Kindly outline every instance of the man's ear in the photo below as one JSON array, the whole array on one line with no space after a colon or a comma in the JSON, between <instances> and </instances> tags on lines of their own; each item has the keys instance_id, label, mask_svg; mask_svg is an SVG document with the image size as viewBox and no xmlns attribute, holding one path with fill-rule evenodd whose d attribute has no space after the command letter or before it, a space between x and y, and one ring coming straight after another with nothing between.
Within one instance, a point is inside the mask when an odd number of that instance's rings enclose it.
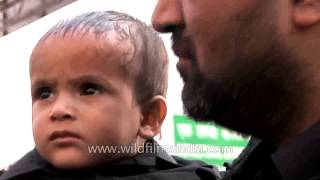
<instances>
[{"instance_id":1,"label":"man's ear","mask_svg":"<svg viewBox=\"0 0 320 180\"><path fill-rule=\"evenodd\" d=\"M293 20L296 27L301 28L307 28L316 24L320 21L320 0L298 0L293 6Z\"/></svg>"},{"instance_id":2,"label":"man's ear","mask_svg":"<svg viewBox=\"0 0 320 180\"><path fill-rule=\"evenodd\" d=\"M167 110L166 102L164 98L161 96L156 96L151 100L142 106L142 110L143 114L143 118L141 122L139 130L139 134L142 138L146 139L150 139L157 135L160 132L161 126L166 116Z\"/></svg>"}]
</instances>

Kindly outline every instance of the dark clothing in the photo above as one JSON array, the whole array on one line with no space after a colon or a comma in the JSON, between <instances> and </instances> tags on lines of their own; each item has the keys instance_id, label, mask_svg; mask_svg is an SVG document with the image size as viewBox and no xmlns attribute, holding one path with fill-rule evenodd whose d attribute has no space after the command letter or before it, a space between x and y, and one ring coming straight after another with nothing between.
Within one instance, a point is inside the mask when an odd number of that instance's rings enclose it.
<instances>
[{"instance_id":1,"label":"dark clothing","mask_svg":"<svg viewBox=\"0 0 320 180\"><path fill-rule=\"evenodd\" d=\"M227 171L223 179L226 180L266 180L264 179L273 180L320 180L320 123L318 123L307 130L290 143L278 149L265 141L262 141L256 138L252 138L249 143L247 148L243 151L239 157L231 166Z\"/></svg>"},{"instance_id":2,"label":"dark clothing","mask_svg":"<svg viewBox=\"0 0 320 180\"><path fill-rule=\"evenodd\" d=\"M41 179L46 179L50 180L63 179L67 180L76 179L118 180L136 180L140 179L157 180L168 179L177 180L181 179L182 180L214 180L219 178L218 170L199 161L188 161L178 157L170 156L166 153L164 151L158 152L140 154L130 159L119 160L113 163L85 171L70 171L58 170L42 158L36 150L32 150L16 163L6 172L0 178L0 180L20 180L30 179L34 180ZM158 148L159 145L155 144Z\"/></svg>"}]
</instances>

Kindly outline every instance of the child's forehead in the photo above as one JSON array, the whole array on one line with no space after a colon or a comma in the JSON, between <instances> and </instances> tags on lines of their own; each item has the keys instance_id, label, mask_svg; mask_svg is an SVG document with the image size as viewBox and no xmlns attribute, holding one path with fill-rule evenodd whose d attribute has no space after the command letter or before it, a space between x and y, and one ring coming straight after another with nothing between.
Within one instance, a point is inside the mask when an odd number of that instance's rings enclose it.
<instances>
[{"instance_id":1,"label":"child's forehead","mask_svg":"<svg viewBox=\"0 0 320 180\"><path fill-rule=\"evenodd\" d=\"M79 31L69 32L64 34L58 33L52 34L41 40L37 45L34 50L35 51L46 49L49 50L53 50L55 46L68 45L70 49L73 47L79 49L79 53L90 51L95 52L97 56L103 56L103 55L112 53L125 56L124 61L131 59L136 51L137 47L137 43L135 43L133 38L126 38L118 32L114 31L110 31L107 33L98 35L93 32L83 32L80 29Z\"/></svg>"},{"instance_id":2,"label":"child's forehead","mask_svg":"<svg viewBox=\"0 0 320 180\"><path fill-rule=\"evenodd\" d=\"M47 61L57 61L54 59L61 59L61 62L66 60L71 61L76 64L77 62L77 57L87 56L93 59L99 59L99 63L97 63L98 68L107 66L120 67L125 74L132 72L134 66L127 66L133 61L135 52L135 48L133 44L130 40L119 40L119 34L115 32L109 32L106 36L98 38L95 34L91 33L81 34L82 33L74 34L65 34L65 36L60 35L56 34L49 36L37 45L32 54L31 58L30 67L32 71L32 66L38 66L35 64L49 63ZM92 61L88 57L88 61L85 63L91 64ZM49 62L50 64L55 62Z\"/></svg>"}]
</instances>

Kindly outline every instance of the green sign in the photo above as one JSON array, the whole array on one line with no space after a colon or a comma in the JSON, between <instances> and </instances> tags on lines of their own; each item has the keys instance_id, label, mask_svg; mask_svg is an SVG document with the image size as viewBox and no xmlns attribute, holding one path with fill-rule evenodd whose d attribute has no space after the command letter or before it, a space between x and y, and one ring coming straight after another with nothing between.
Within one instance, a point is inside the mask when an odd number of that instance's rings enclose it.
<instances>
[{"instance_id":1,"label":"green sign","mask_svg":"<svg viewBox=\"0 0 320 180\"><path fill-rule=\"evenodd\" d=\"M175 143L179 150L176 154L180 156L184 157L188 159L192 159L201 160L206 162L217 166L221 169L224 162L232 162L239 154L242 150L248 143L248 138L243 138L238 134L227 129L218 126L212 123L198 122L192 120L185 116L181 115L174 115L174 125Z\"/></svg>"}]
</instances>

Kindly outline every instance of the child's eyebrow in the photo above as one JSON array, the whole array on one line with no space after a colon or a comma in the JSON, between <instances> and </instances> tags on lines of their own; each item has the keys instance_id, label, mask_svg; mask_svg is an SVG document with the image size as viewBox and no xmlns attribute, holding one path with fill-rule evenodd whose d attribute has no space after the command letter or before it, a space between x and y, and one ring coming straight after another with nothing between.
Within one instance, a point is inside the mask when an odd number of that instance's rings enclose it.
<instances>
[{"instance_id":1,"label":"child's eyebrow","mask_svg":"<svg viewBox=\"0 0 320 180\"><path fill-rule=\"evenodd\" d=\"M116 89L116 88L113 83L109 80L98 75L91 74L89 75L82 75L78 77L75 77L71 79L67 80L67 83L73 86L77 86L82 83L95 83L103 86L109 90L111 91L115 91ZM57 86L58 82L57 80L53 79L37 79L31 82L31 88L34 89L38 88L39 87L48 86L53 87Z\"/></svg>"},{"instance_id":2,"label":"child's eyebrow","mask_svg":"<svg viewBox=\"0 0 320 180\"><path fill-rule=\"evenodd\" d=\"M70 80L69 82L72 84L79 84L84 82L88 82L95 83L106 86L107 87L111 90L115 88L112 82L109 81L109 80L98 75L83 75L78 77L77 77Z\"/></svg>"},{"instance_id":3,"label":"child's eyebrow","mask_svg":"<svg viewBox=\"0 0 320 180\"><path fill-rule=\"evenodd\" d=\"M52 79L53 80L48 79L48 80L41 79L37 79L37 80L31 82L31 87L34 88L44 86L54 86L58 83L56 81Z\"/></svg>"}]
</instances>

